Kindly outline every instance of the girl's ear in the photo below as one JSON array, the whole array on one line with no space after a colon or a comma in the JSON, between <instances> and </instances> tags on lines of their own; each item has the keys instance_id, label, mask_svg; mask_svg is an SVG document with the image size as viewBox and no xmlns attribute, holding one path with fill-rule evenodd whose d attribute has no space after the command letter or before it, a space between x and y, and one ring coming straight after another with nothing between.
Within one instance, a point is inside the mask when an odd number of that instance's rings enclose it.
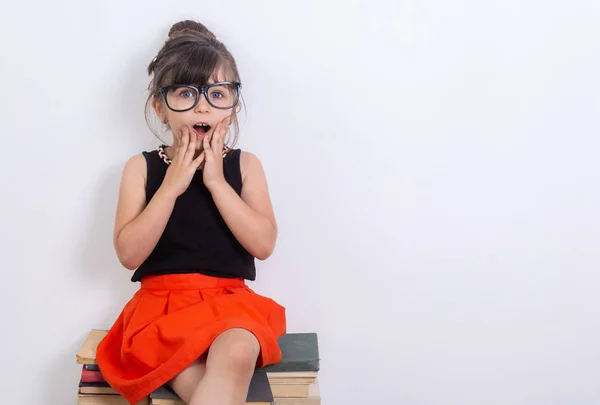
<instances>
[{"instance_id":1,"label":"girl's ear","mask_svg":"<svg viewBox=\"0 0 600 405\"><path fill-rule=\"evenodd\" d=\"M160 119L163 124L167 124L169 122L168 121L164 113L164 109L162 103L158 102L154 97L151 104L156 114Z\"/></svg>"}]
</instances>

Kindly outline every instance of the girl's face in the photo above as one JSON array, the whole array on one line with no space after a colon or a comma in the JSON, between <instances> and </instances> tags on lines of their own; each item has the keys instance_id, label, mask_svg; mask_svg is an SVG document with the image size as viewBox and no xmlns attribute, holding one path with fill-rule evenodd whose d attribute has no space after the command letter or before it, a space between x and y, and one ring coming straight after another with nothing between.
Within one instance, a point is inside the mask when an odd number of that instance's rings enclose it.
<instances>
[{"instance_id":1,"label":"girl's face","mask_svg":"<svg viewBox=\"0 0 600 405\"><path fill-rule=\"evenodd\" d=\"M203 148L203 138L213 133L220 122L225 121L230 125L235 113L235 108L217 108L209 103L205 94L200 93L197 105L193 108L186 111L178 112L172 109L179 110L189 108L196 99L197 90L190 87L177 87L167 91L166 102L164 97L160 100L153 100L152 104L161 121L169 126L173 134L178 134L185 125L197 136L196 150L200 152ZM221 106L229 106L238 95L232 93L232 86L210 86L206 92L214 105ZM217 83L225 82L223 73L219 71L217 82L212 78L208 81L207 86Z\"/></svg>"}]
</instances>

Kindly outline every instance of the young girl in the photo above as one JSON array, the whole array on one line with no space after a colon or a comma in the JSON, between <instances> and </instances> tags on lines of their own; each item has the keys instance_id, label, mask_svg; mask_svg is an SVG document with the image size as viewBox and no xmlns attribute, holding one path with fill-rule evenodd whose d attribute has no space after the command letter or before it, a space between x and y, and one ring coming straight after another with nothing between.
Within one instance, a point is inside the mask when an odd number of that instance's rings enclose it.
<instances>
[{"instance_id":1,"label":"young girl","mask_svg":"<svg viewBox=\"0 0 600 405\"><path fill-rule=\"evenodd\" d=\"M245 285L245 280L255 280L255 258L265 260L273 251L277 234L277 227L262 166L257 156L226 146L230 125L234 127L234 144L239 129L237 119L240 101L240 78L234 58L222 43L201 24L189 20L177 23L171 29L167 41L147 68L151 77L147 110L153 112L173 133L173 146L162 145L156 150L132 157L125 166L122 177L114 231L114 245L120 262L134 273L131 281L141 281L141 287L127 304L97 349L97 362L106 381L133 405L167 382L188 405L244 404L254 368L278 362L282 356L276 341L285 331L285 309L269 298L257 294Z\"/></svg>"}]
</instances>

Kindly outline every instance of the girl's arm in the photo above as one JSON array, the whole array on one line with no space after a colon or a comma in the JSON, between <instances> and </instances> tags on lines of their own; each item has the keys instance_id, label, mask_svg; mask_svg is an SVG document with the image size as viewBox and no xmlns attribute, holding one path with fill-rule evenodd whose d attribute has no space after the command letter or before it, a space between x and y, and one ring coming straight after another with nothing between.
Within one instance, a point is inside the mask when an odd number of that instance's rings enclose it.
<instances>
[{"instance_id":1,"label":"girl's arm","mask_svg":"<svg viewBox=\"0 0 600 405\"><path fill-rule=\"evenodd\" d=\"M235 237L246 250L255 257L261 260L267 259L274 250L278 230L268 190L268 186L263 168L258 158L253 154L246 152L241 152L242 191L240 197L226 181L220 181L208 186L218 210Z\"/></svg>"},{"instance_id":2,"label":"girl's arm","mask_svg":"<svg viewBox=\"0 0 600 405\"><path fill-rule=\"evenodd\" d=\"M114 246L119 260L123 266L130 270L134 270L142 264L156 246L165 228L174 206L176 197L160 188L146 206L145 184L146 180L146 163L143 155L137 155L130 159L124 169L121 182L114 231Z\"/></svg>"},{"instance_id":3,"label":"girl's arm","mask_svg":"<svg viewBox=\"0 0 600 405\"><path fill-rule=\"evenodd\" d=\"M147 173L146 163L143 155L134 156L127 163L122 176L114 232L114 246L120 262L128 269L133 270L139 267L147 258L156 246L165 229L174 207L176 199L187 189L197 169L203 161L201 157L194 159L194 155L196 148L196 136L185 126L180 134L176 134L174 143L175 155L166 173L161 185L147 205L145 192Z\"/></svg>"}]
</instances>

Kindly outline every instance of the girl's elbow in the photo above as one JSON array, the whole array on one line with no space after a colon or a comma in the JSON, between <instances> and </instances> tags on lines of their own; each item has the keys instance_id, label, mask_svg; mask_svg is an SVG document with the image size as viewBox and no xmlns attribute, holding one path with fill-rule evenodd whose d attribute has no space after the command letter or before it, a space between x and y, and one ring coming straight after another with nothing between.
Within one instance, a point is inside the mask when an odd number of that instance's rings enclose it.
<instances>
[{"instance_id":1,"label":"girl's elbow","mask_svg":"<svg viewBox=\"0 0 600 405\"><path fill-rule=\"evenodd\" d=\"M256 258L262 261L263 261L269 258L271 254L270 252L264 251L265 252L261 251L262 252L257 252L255 255Z\"/></svg>"},{"instance_id":2,"label":"girl's elbow","mask_svg":"<svg viewBox=\"0 0 600 405\"><path fill-rule=\"evenodd\" d=\"M121 263L126 269L131 271L136 270L139 266L139 264L132 262L121 261Z\"/></svg>"},{"instance_id":3,"label":"girl's elbow","mask_svg":"<svg viewBox=\"0 0 600 405\"><path fill-rule=\"evenodd\" d=\"M260 254L255 256L258 260L263 261L267 260L270 256L271 255L266 255Z\"/></svg>"},{"instance_id":4,"label":"girl's elbow","mask_svg":"<svg viewBox=\"0 0 600 405\"><path fill-rule=\"evenodd\" d=\"M118 259L122 266L129 270L136 270L141 264L139 261L119 249L116 249L116 251Z\"/></svg>"},{"instance_id":5,"label":"girl's elbow","mask_svg":"<svg viewBox=\"0 0 600 405\"><path fill-rule=\"evenodd\" d=\"M132 271L137 269L138 268L140 264L135 261L131 259L125 258L123 258L119 256L119 260L121 264L122 265L127 269Z\"/></svg>"},{"instance_id":6,"label":"girl's elbow","mask_svg":"<svg viewBox=\"0 0 600 405\"><path fill-rule=\"evenodd\" d=\"M272 254L274 250L275 245L274 243L271 243L260 246L254 253L254 256L258 259L263 261L269 258Z\"/></svg>"}]
</instances>

